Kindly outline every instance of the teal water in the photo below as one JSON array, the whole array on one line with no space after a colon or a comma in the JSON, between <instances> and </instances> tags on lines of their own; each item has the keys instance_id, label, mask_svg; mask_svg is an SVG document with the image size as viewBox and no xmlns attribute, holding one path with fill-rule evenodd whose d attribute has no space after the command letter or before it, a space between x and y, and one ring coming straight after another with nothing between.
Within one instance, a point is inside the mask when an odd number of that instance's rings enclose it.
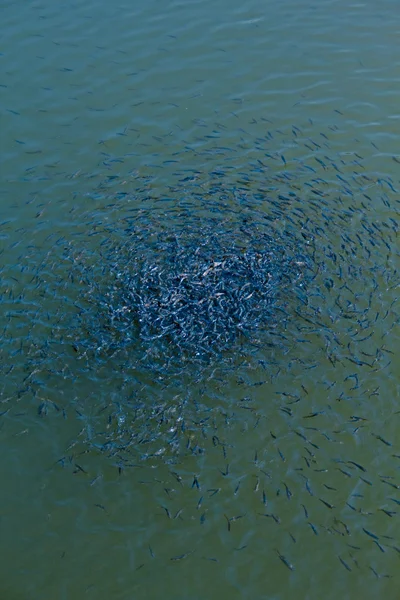
<instances>
[{"instance_id":1,"label":"teal water","mask_svg":"<svg viewBox=\"0 0 400 600\"><path fill-rule=\"evenodd\" d=\"M1 236L0 541L0 598L8 599L254 598L259 599L399 598L399 523L399 254L398 245L400 152L398 148L400 61L397 55L399 24L397 2L245 2L151 2L144 3L16 2L2 4L1 105ZM139 209L152 210L159 221L174 227L173 208L192 202L197 193L211 203L223 196L228 208L256 200L263 211L276 211L277 229L300 229L315 236L319 268L309 304L300 317L292 312L283 332L288 343L260 350L231 370L218 361L203 372L191 367L160 374L133 366L129 354L120 357L73 350L87 338L85 323L73 303L85 288L79 274L102 272L102 232L118 231L125 216ZM152 411L165 401L171 411L184 405L189 424L178 451L171 451ZM132 455L116 448L132 426L132 398L143 403L140 423L161 435L143 450L133 445ZM87 321L95 330L99 312L91 305ZM278 199L295 192L296 200Z\"/></svg>"}]
</instances>

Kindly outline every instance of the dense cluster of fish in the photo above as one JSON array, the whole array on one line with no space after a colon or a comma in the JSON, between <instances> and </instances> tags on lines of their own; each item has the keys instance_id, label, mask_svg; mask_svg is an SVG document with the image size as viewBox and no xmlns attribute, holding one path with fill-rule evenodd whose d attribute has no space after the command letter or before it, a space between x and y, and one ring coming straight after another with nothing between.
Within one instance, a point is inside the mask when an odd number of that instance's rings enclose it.
<instances>
[{"instance_id":1,"label":"dense cluster of fish","mask_svg":"<svg viewBox=\"0 0 400 600\"><path fill-rule=\"evenodd\" d=\"M205 208L199 204L191 210L174 215L169 228L142 210L138 216L129 218L129 226L122 232L123 244L111 236L101 251L102 274L99 280L93 279L92 267L85 271L88 284L82 296L92 305L97 306L103 318L102 344L109 350L143 343L153 355L157 352L181 360L193 361L219 356L225 351L243 347L244 340L257 345L256 334L275 330L278 323L287 317L286 305L297 290L303 295L306 282L313 273L313 264L304 240L289 232L277 233L266 213L249 208L245 211L231 205L220 205L219 216L199 216L198 211Z\"/></svg>"},{"instance_id":2,"label":"dense cluster of fish","mask_svg":"<svg viewBox=\"0 0 400 600\"><path fill-rule=\"evenodd\" d=\"M100 206L84 217L68 239L51 234L52 255L33 268L33 293L44 289L50 299L46 321L51 331L43 330L43 320L27 327L22 393L56 389L60 376L71 390L68 402L46 399L37 403L40 418L53 412L79 418L80 431L59 462L79 476L90 475L85 459L90 453L106 455L122 474L129 470L138 483L154 490L154 511L189 544L169 558L176 562L204 552L199 532L225 531L235 551L264 552L265 538L259 539L257 533L264 530L276 559L291 572L304 562L303 544L324 538L331 546L339 566L349 573L367 567L377 579L387 575L382 557L400 552L397 520L400 484L398 480L400 451L395 433L396 395L399 391L395 365L399 318L396 293L399 283L395 184L392 179L367 174L360 156L331 156L326 135L319 143L305 140L313 153L309 161L283 160L281 152L250 163L246 174L236 172L231 164L202 172L196 169L179 170L169 178L169 189L157 191L157 178L134 176L131 192L120 193L118 177L106 178L92 194ZM151 548L145 562L158 554L154 542L142 535ZM290 143L300 144L300 129L295 129ZM376 202L382 202L382 218L376 218ZM224 150L216 151L219 165L224 164Z\"/></svg>"}]
</instances>

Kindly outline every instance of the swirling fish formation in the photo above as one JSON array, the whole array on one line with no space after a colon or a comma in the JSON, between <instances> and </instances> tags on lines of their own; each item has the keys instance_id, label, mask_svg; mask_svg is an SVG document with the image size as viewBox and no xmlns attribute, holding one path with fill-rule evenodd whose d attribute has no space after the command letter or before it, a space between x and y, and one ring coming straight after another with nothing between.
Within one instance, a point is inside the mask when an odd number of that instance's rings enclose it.
<instances>
[{"instance_id":1,"label":"swirling fish formation","mask_svg":"<svg viewBox=\"0 0 400 600\"><path fill-rule=\"evenodd\" d=\"M257 556L265 551L263 539L269 538L273 556L291 573L305 562L304 543L317 562L320 539L331 545L338 567L348 573L364 568L378 578L386 576L384 558L399 553L397 519L399 449L395 433L396 395L398 391L393 365L399 320L395 291L399 284L397 243L399 227L393 216L395 199L381 177L366 175L359 157L317 157L313 163L275 169L261 161L250 165L246 175L233 173L232 169L177 171L168 190L149 177L135 177L130 192L118 191L118 178L103 181L93 195L99 207L88 212L69 239L57 242L51 265L42 262L35 269L34 290L51 289L52 307L51 331L44 341L42 325L27 325L29 341L23 380L30 390L56 389L61 376L72 392L62 410L83 423L78 436L59 463L76 469L88 454L107 456L121 473L129 470L137 483L153 486L154 509L168 518L164 527L178 533L188 546L171 559L181 560L200 550L191 543L210 523L217 548L221 529L230 534L231 546ZM38 407L40 416L61 410L58 401L43 400ZM380 199L389 215L378 220L374 208ZM149 534L143 534L143 545L156 544ZM379 391L383 381L390 394ZM217 158L224 165L222 149Z\"/></svg>"}]
</instances>

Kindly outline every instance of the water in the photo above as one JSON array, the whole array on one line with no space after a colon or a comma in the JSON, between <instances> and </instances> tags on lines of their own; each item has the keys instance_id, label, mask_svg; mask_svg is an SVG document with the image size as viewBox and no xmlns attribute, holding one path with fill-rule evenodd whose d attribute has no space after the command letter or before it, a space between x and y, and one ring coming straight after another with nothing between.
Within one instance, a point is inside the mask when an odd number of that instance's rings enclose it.
<instances>
[{"instance_id":1,"label":"water","mask_svg":"<svg viewBox=\"0 0 400 600\"><path fill-rule=\"evenodd\" d=\"M177 2L167 5L154 1L146 3L9 3L2 7L3 43L1 79L2 182L1 187L1 413L0 596L6 598L225 598L397 598L399 593L399 437L398 228L399 204L398 101L400 70L396 52L399 26L396 3L294 2ZM154 371L136 360L143 348L139 343L114 356L92 348L103 329L94 303L83 317L74 304L87 289L76 274L107 283L100 257L104 236L120 242L125 217L145 208L165 227L175 228L176 208L197 211L199 196L211 205L221 198L227 208L255 206L274 216L277 231L301 231L315 243L318 268L307 306L290 305L276 342L216 360L209 366L190 363L165 369L161 357ZM94 269L87 271L76 258L81 250ZM186 425L172 445L180 417ZM133 436L138 432L148 440L145 445Z\"/></svg>"}]
</instances>

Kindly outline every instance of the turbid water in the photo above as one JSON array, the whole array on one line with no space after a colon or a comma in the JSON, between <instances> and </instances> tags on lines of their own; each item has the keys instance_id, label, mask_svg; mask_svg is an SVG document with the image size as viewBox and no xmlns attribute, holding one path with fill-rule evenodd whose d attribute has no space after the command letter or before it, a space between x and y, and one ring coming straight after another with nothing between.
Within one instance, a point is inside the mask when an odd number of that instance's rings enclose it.
<instances>
[{"instance_id":1,"label":"turbid water","mask_svg":"<svg viewBox=\"0 0 400 600\"><path fill-rule=\"evenodd\" d=\"M6 600L208 598L257 599L397 599L400 593L399 468L399 272L400 154L398 149L400 60L396 56L399 25L396 3L294 2L151 2L143 3L6 3L2 6L0 260L1 275L0 500L0 597Z\"/></svg>"}]
</instances>

